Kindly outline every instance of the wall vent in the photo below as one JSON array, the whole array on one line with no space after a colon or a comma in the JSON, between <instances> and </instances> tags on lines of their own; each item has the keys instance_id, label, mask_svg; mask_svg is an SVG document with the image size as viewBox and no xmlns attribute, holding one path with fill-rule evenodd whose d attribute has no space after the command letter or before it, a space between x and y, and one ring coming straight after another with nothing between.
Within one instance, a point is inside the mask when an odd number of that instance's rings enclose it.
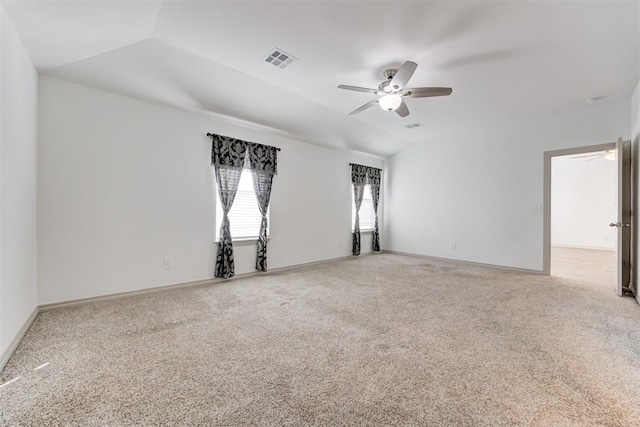
<instances>
[{"instance_id":1,"label":"wall vent","mask_svg":"<svg viewBox=\"0 0 640 427\"><path fill-rule=\"evenodd\" d=\"M265 61L281 69L285 68L298 59L278 48L274 48L265 58Z\"/></svg>"},{"instance_id":2,"label":"wall vent","mask_svg":"<svg viewBox=\"0 0 640 427\"><path fill-rule=\"evenodd\" d=\"M405 126L409 129L417 128L418 127L422 127L423 125L419 123L414 123L412 124L411 124Z\"/></svg>"}]
</instances>

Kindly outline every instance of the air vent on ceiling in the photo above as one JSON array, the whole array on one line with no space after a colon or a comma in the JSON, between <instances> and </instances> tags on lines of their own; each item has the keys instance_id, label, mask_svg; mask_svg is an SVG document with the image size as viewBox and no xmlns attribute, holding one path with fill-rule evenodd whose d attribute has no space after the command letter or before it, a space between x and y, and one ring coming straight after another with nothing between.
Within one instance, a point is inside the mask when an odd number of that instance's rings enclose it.
<instances>
[{"instance_id":1,"label":"air vent on ceiling","mask_svg":"<svg viewBox=\"0 0 640 427\"><path fill-rule=\"evenodd\" d=\"M422 127L423 125L419 123L414 123L412 124L411 124L405 126L409 129L417 128L418 127Z\"/></svg>"},{"instance_id":2,"label":"air vent on ceiling","mask_svg":"<svg viewBox=\"0 0 640 427\"><path fill-rule=\"evenodd\" d=\"M281 69L285 68L298 59L278 48L274 48L265 58L265 61Z\"/></svg>"}]
</instances>

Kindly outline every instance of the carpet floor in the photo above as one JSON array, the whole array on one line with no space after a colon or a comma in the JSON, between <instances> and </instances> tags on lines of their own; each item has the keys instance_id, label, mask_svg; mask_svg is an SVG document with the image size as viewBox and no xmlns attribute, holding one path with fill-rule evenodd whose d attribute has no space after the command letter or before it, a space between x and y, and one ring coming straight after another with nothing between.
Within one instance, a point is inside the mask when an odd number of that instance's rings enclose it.
<instances>
[{"instance_id":1,"label":"carpet floor","mask_svg":"<svg viewBox=\"0 0 640 427\"><path fill-rule=\"evenodd\" d=\"M142 295L40 313L0 377L0 425L226 425L324 425L569 426L573 425L622 426L640 425L640 308L633 298L616 298L614 289L569 280L451 262L384 253L267 274L263 276Z\"/></svg>"}]
</instances>

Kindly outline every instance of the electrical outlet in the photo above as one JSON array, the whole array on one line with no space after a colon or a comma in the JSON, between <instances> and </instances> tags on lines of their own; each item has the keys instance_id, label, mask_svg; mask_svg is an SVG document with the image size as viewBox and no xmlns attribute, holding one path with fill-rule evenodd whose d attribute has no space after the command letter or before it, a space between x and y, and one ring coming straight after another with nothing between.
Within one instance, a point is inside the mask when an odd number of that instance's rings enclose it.
<instances>
[{"instance_id":1,"label":"electrical outlet","mask_svg":"<svg viewBox=\"0 0 640 427\"><path fill-rule=\"evenodd\" d=\"M453 250L457 249L457 242L452 242L451 245L451 249Z\"/></svg>"},{"instance_id":2,"label":"electrical outlet","mask_svg":"<svg viewBox=\"0 0 640 427\"><path fill-rule=\"evenodd\" d=\"M172 259L171 257L164 257L163 260L163 265L164 269L171 269L173 264Z\"/></svg>"}]
</instances>

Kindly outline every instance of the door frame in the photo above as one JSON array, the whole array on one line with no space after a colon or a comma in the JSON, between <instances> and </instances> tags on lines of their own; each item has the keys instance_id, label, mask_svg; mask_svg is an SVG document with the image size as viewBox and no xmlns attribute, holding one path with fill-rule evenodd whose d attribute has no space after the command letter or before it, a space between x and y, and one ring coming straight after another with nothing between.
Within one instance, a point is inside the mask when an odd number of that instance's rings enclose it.
<instances>
[{"instance_id":1,"label":"door frame","mask_svg":"<svg viewBox=\"0 0 640 427\"><path fill-rule=\"evenodd\" d=\"M543 201L543 274L549 276L551 264L551 187L552 189L551 177L552 157L572 155L611 150L617 149L617 142L602 144L547 151L544 152L544 175L543 184L544 188Z\"/></svg>"}]
</instances>

